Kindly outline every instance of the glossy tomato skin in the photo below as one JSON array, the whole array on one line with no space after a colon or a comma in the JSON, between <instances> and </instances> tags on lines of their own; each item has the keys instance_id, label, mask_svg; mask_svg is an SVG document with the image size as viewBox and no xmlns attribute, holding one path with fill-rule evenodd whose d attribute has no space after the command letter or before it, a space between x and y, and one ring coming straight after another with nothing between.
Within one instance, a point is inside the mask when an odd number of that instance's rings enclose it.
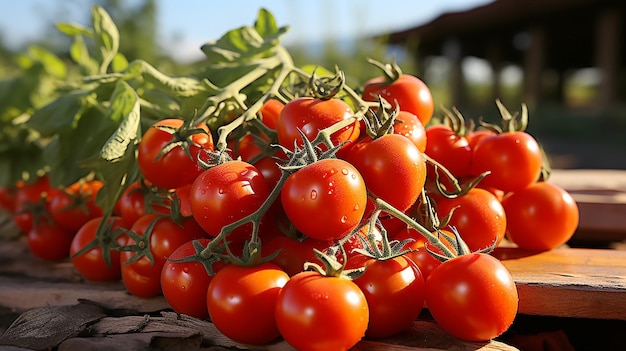
<instances>
[{"instance_id":1,"label":"glossy tomato skin","mask_svg":"<svg viewBox=\"0 0 626 351\"><path fill-rule=\"evenodd\" d=\"M387 82L385 77L378 77L368 80L364 85L363 99L367 101L378 101L379 94L395 108L397 100L401 110L416 114L425 127L430 121L432 117L434 109L434 104L431 92L427 85L420 79L414 76L407 74L401 74L398 79L391 82Z\"/></svg>"},{"instance_id":2,"label":"glossy tomato skin","mask_svg":"<svg viewBox=\"0 0 626 351\"><path fill-rule=\"evenodd\" d=\"M383 338L395 335L407 329L417 318L423 309L425 297L425 282L420 270L412 260L403 256L399 256L394 258L385 260L372 260L367 263L365 273L353 281L361 288L368 302L370 316L366 336L372 338Z\"/></svg>"},{"instance_id":3,"label":"glossy tomato skin","mask_svg":"<svg viewBox=\"0 0 626 351\"><path fill-rule=\"evenodd\" d=\"M504 238L507 225L507 217L504 208L496 196L487 190L479 188L473 188L464 195L452 199L444 198L439 199L436 203L439 217L443 218L455 209L450 219L449 225L455 227L472 252L487 248L495 244L496 246L500 244Z\"/></svg>"},{"instance_id":4,"label":"glossy tomato skin","mask_svg":"<svg viewBox=\"0 0 626 351\"><path fill-rule=\"evenodd\" d=\"M153 258L153 262L145 255L131 263L127 262L135 255L133 251L122 251L120 257L122 264L122 281L129 292L135 296L144 297L151 297L161 294L160 278L162 269L166 262L166 258L170 256L180 245L195 239L206 238L206 234L193 219L184 220L180 225L169 218L152 214L147 214L138 219L129 230L140 236L146 235L152 222L155 222L150 233L149 245ZM130 237L127 244L131 245L136 242Z\"/></svg>"},{"instance_id":5,"label":"glossy tomato skin","mask_svg":"<svg viewBox=\"0 0 626 351\"><path fill-rule=\"evenodd\" d=\"M30 252L35 256L41 259L49 261L60 261L68 258L69 256L70 247L74 234L74 233L58 226L57 224L44 221L36 224L27 232L27 242Z\"/></svg>"},{"instance_id":6,"label":"glossy tomato skin","mask_svg":"<svg viewBox=\"0 0 626 351\"><path fill-rule=\"evenodd\" d=\"M508 192L519 190L537 181L540 174L542 163L542 154L538 143L530 134L521 131L507 132L483 138L477 143L472 152L472 159L471 172L473 176L488 171L492 172L481 181L486 186L490 186Z\"/></svg>"},{"instance_id":7,"label":"glossy tomato skin","mask_svg":"<svg viewBox=\"0 0 626 351\"><path fill-rule=\"evenodd\" d=\"M426 137L428 141L425 153L445 167L448 170L457 178L464 177L470 175L470 166L472 159L472 150L467 140L464 136L460 136L447 125L440 124L431 126L426 129ZM433 168L429 166L429 175L434 179L435 174Z\"/></svg>"},{"instance_id":8,"label":"glossy tomato skin","mask_svg":"<svg viewBox=\"0 0 626 351\"><path fill-rule=\"evenodd\" d=\"M271 129L276 130L280 114L285 105L281 101L272 98L267 100L262 106L259 114L262 122L266 126Z\"/></svg>"},{"instance_id":9,"label":"glossy tomato skin","mask_svg":"<svg viewBox=\"0 0 626 351\"><path fill-rule=\"evenodd\" d=\"M508 219L507 232L507 237L521 248L533 250L549 250L564 244L572 237L578 227L579 219L579 211L576 202L568 192L557 185L547 182L537 182L525 188L506 195L502 203Z\"/></svg>"},{"instance_id":10,"label":"glossy tomato skin","mask_svg":"<svg viewBox=\"0 0 626 351\"><path fill-rule=\"evenodd\" d=\"M176 262L176 260L184 259L197 253L194 245L194 241L188 241L180 246L170 255L161 272L161 284L162 292L166 300L172 309L178 313L185 314L200 319L205 319L209 317L206 302L206 296L208 287L212 277L201 262L197 261L189 262ZM211 239L197 239L197 243L205 249ZM218 272L224 265L224 262L218 262L212 266L214 272Z\"/></svg>"},{"instance_id":11,"label":"glossy tomato skin","mask_svg":"<svg viewBox=\"0 0 626 351\"><path fill-rule=\"evenodd\" d=\"M245 267L232 264L224 267L211 279L206 295L206 303L211 320L223 334L235 341L247 344L256 345L266 344L279 337L280 335L275 318L275 308L278 295L283 286L288 282L289 276L277 266L271 263L263 263L253 267Z\"/></svg>"},{"instance_id":12,"label":"glossy tomato skin","mask_svg":"<svg viewBox=\"0 0 626 351\"><path fill-rule=\"evenodd\" d=\"M395 134L389 134L373 140L367 136L350 149L345 159L356 167L363 177L368 191L384 200L400 211L406 211L415 203L421 193L425 183L426 175L426 164L423 156L412 142L404 136Z\"/></svg>"},{"instance_id":13,"label":"glossy tomato skin","mask_svg":"<svg viewBox=\"0 0 626 351\"><path fill-rule=\"evenodd\" d=\"M277 131L279 144L288 149L292 150L295 142L301 148L303 144L302 137L298 130L302 131L308 140L313 140L317 135L320 130L327 128L340 121L345 120L354 116L354 112L348 104L342 100L334 98L326 100L309 97L301 97L290 101L285 105L280 114L277 123ZM347 150L354 141L357 140L360 134L360 124L356 121L345 128L343 128L331 135L331 140L335 146L343 142L349 142L342 149ZM338 155L343 151L339 150Z\"/></svg>"},{"instance_id":14,"label":"glossy tomato skin","mask_svg":"<svg viewBox=\"0 0 626 351\"><path fill-rule=\"evenodd\" d=\"M299 240L283 235L278 235L263 243L263 247L264 257L278 252L277 256L271 261L285 271L290 276L300 273L304 270L304 263L309 262L316 263L321 265L323 263L315 256L314 249L322 251L328 246L328 242L307 237Z\"/></svg>"},{"instance_id":15,"label":"glossy tomato skin","mask_svg":"<svg viewBox=\"0 0 626 351\"><path fill-rule=\"evenodd\" d=\"M515 283L508 270L499 260L492 256L480 253L470 253L446 261L432 271L426 281L426 304L431 314L439 326L450 335L464 340L475 341L483 341L492 339L502 334L510 327L517 313L518 305L518 296Z\"/></svg>"},{"instance_id":16,"label":"glossy tomato skin","mask_svg":"<svg viewBox=\"0 0 626 351\"><path fill-rule=\"evenodd\" d=\"M70 259L73 265L80 275L87 280L92 281L112 281L121 279L120 255L119 251L113 250L109 250L110 260L110 267L107 266L104 260L102 247L96 246L83 254L75 255L86 246L96 239L96 233L99 226L103 219L101 216L90 220L83 225L77 232L72 241L70 248ZM110 217L108 222L111 223L110 230L111 232L125 227L125 222L119 217ZM118 248L126 244L126 234L120 234L115 238Z\"/></svg>"},{"instance_id":17,"label":"glossy tomato skin","mask_svg":"<svg viewBox=\"0 0 626 351\"><path fill-rule=\"evenodd\" d=\"M49 210L50 214L56 223L69 230L76 232L86 223L91 219L99 217L103 215L103 211L95 202L98 191L102 188L103 182L94 179L93 181L79 182L70 185L63 191L57 191L50 198Z\"/></svg>"},{"instance_id":18,"label":"glossy tomato skin","mask_svg":"<svg viewBox=\"0 0 626 351\"><path fill-rule=\"evenodd\" d=\"M175 138L172 133L156 128L165 126L179 129L185 122L181 119L165 119L157 122L145 132L138 146L137 160L139 168L146 179L155 186L164 189L173 189L190 183L204 170L198 162L198 156L202 149L213 150L213 142L211 134L206 124L201 124L197 127L203 129L206 133L195 134L190 137L192 142L189 146L190 157L181 146L176 146L165 154L160 156L161 151Z\"/></svg>"},{"instance_id":19,"label":"glossy tomato skin","mask_svg":"<svg viewBox=\"0 0 626 351\"><path fill-rule=\"evenodd\" d=\"M286 215L296 228L305 235L315 239L324 240L331 240L340 238L347 234L357 226L362 219L365 211L367 196L365 184L359 171L349 162L339 159L322 159L300 169L289 176L283 185L281 193L281 201ZM315 215L315 220L310 216Z\"/></svg>"},{"instance_id":20,"label":"glossy tomato skin","mask_svg":"<svg viewBox=\"0 0 626 351\"><path fill-rule=\"evenodd\" d=\"M279 293L276 308L276 319L279 330L284 339L293 347L302 351L348 350L364 337L369 319L369 308L364 294L354 282L340 277L326 277L312 271L304 271L291 277Z\"/></svg>"},{"instance_id":21,"label":"glossy tomato skin","mask_svg":"<svg viewBox=\"0 0 626 351\"><path fill-rule=\"evenodd\" d=\"M236 221L258 210L269 194L270 190L263 176L257 168L250 164L243 161L234 160L207 169L193 182L190 190L189 197L193 217L198 223L210 236L214 237L218 235L223 227ZM228 236L228 240L242 242L250 237L250 227L245 225L236 229Z\"/></svg>"},{"instance_id":22,"label":"glossy tomato skin","mask_svg":"<svg viewBox=\"0 0 626 351\"><path fill-rule=\"evenodd\" d=\"M131 227L135 221L146 214L157 213L165 215L169 215L171 211L167 207L154 203L147 203L146 199L148 198L147 193L149 190L143 186L140 180L136 182L132 183L125 189L116 205L119 217L120 215L125 222L127 227Z\"/></svg>"},{"instance_id":23,"label":"glossy tomato skin","mask_svg":"<svg viewBox=\"0 0 626 351\"><path fill-rule=\"evenodd\" d=\"M426 149L427 139L425 127L416 115L406 111L400 111L396 117L396 122L393 128L395 134L399 134L405 136L414 143L420 152L424 153Z\"/></svg>"}]
</instances>

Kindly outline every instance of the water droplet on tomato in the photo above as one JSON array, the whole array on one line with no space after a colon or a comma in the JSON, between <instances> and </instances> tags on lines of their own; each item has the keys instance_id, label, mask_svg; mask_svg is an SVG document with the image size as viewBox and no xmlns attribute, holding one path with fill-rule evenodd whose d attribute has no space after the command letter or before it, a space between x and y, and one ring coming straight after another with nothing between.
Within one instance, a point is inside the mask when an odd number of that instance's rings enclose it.
<instances>
[{"instance_id":1,"label":"water droplet on tomato","mask_svg":"<svg viewBox=\"0 0 626 351\"><path fill-rule=\"evenodd\" d=\"M343 168L341 172L342 172L343 175L348 175L349 173L349 171L345 168Z\"/></svg>"},{"instance_id":2,"label":"water droplet on tomato","mask_svg":"<svg viewBox=\"0 0 626 351\"><path fill-rule=\"evenodd\" d=\"M311 190L310 197L313 201L314 200L317 198L317 191L315 190Z\"/></svg>"},{"instance_id":3,"label":"water droplet on tomato","mask_svg":"<svg viewBox=\"0 0 626 351\"><path fill-rule=\"evenodd\" d=\"M345 215L341 217L341 223L346 223L348 219L348 217L349 216Z\"/></svg>"},{"instance_id":4,"label":"water droplet on tomato","mask_svg":"<svg viewBox=\"0 0 626 351\"><path fill-rule=\"evenodd\" d=\"M183 272L188 273L189 273L189 268L188 267L184 267L183 270Z\"/></svg>"},{"instance_id":5,"label":"water droplet on tomato","mask_svg":"<svg viewBox=\"0 0 626 351\"><path fill-rule=\"evenodd\" d=\"M219 188L218 191L219 194L224 194L224 189L223 188Z\"/></svg>"},{"instance_id":6,"label":"water droplet on tomato","mask_svg":"<svg viewBox=\"0 0 626 351\"><path fill-rule=\"evenodd\" d=\"M353 210L355 211L359 210L360 206L357 204L355 205Z\"/></svg>"}]
</instances>

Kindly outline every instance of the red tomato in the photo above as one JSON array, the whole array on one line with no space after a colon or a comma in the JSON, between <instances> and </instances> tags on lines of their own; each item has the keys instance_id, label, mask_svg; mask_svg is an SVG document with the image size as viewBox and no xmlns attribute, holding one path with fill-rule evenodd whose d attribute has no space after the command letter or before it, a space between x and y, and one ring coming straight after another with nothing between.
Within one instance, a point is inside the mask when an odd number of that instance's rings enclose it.
<instances>
[{"instance_id":1,"label":"red tomato","mask_svg":"<svg viewBox=\"0 0 626 351\"><path fill-rule=\"evenodd\" d=\"M281 101L274 99L268 99L262 106L259 114L262 121L264 125L271 129L275 130L277 129L278 119L281 112L285 105Z\"/></svg>"},{"instance_id":2,"label":"red tomato","mask_svg":"<svg viewBox=\"0 0 626 351\"><path fill-rule=\"evenodd\" d=\"M425 153L443 166L457 178L464 177L470 175L470 166L472 158L472 151L466 138L459 135L447 125L439 124L430 127L426 129L426 137L428 141ZM435 179L434 169L429 166L429 176Z\"/></svg>"},{"instance_id":3,"label":"red tomato","mask_svg":"<svg viewBox=\"0 0 626 351\"><path fill-rule=\"evenodd\" d=\"M278 328L285 341L298 350L307 351L347 350L351 348L363 338L367 328L369 319L369 308L364 294L354 282L340 277L327 277L312 271L305 271L295 275L287 282L278 295L275 315Z\"/></svg>"},{"instance_id":4,"label":"red tomato","mask_svg":"<svg viewBox=\"0 0 626 351\"><path fill-rule=\"evenodd\" d=\"M473 150L478 143L479 142L486 137L495 135L496 134L493 130L487 129L477 129L472 131L471 131L465 136L469 144L471 149Z\"/></svg>"},{"instance_id":5,"label":"red tomato","mask_svg":"<svg viewBox=\"0 0 626 351\"><path fill-rule=\"evenodd\" d=\"M331 240L340 238L346 235L358 225L363 217L367 200L367 195L364 181L357 169L348 162L340 159L324 159L305 166L289 176L283 185L281 193L281 200L285 213L294 226L305 235L320 240ZM397 136L408 141L405 137ZM314 213L315 219L311 217Z\"/></svg>"},{"instance_id":6,"label":"red tomato","mask_svg":"<svg viewBox=\"0 0 626 351\"><path fill-rule=\"evenodd\" d=\"M379 95L389 102L395 110L396 104L396 100L401 110L406 111L417 115L423 125L426 126L432 118L434 107L433 97L429 88L423 81L416 77L408 74L401 74L398 79L388 83L385 77L377 77L369 80L364 84L363 99L367 101L378 101Z\"/></svg>"},{"instance_id":7,"label":"red tomato","mask_svg":"<svg viewBox=\"0 0 626 351\"><path fill-rule=\"evenodd\" d=\"M363 177L368 191L384 200L400 211L405 211L411 207L418 198L425 184L426 172L426 166L424 158L415 145L408 138L395 134L389 134L373 140L368 136L352 147L344 159L353 164Z\"/></svg>"},{"instance_id":8,"label":"red tomato","mask_svg":"<svg viewBox=\"0 0 626 351\"><path fill-rule=\"evenodd\" d=\"M265 257L278 251L278 255L271 261L285 271L290 277L303 271L305 262L310 262L322 264L317 258L313 250L324 250L328 245L327 241L318 240L306 237L300 240L293 239L284 235L272 237L268 242L263 242L263 251Z\"/></svg>"},{"instance_id":9,"label":"red tomato","mask_svg":"<svg viewBox=\"0 0 626 351\"><path fill-rule=\"evenodd\" d=\"M419 151L423 153L426 149L427 139L425 127L415 114L405 111L399 111L394 126L394 134L399 134L404 136L411 140L415 144Z\"/></svg>"},{"instance_id":10,"label":"red tomato","mask_svg":"<svg viewBox=\"0 0 626 351\"><path fill-rule=\"evenodd\" d=\"M197 254L194 241L188 241L180 246L170 255L161 272L161 284L162 292L166 300L173 310L179 313L189 315L201 319L205 319L209 317L206 302L207 289L212 278L202 263L198 261L184 262L176 262L176 260L184 259ZM211 239L198 239L197 242L202 248L206 248ZM214 272L218 272L224 265L221 261L212 266Z\"/></svg>"},{"instance_id":11,"label":"red tomato","mask_svg":"<svg viewBox=\"0 0 626 351\"><path fill-rule=\"evenodd\" d=\"M367 300L369 308L369 324L365 336L373 338L383 338L395 335L407 329L417 318L421 312L424 305L425 293L425 286L424 279L418 267L408 258L400 256L385 260L372 260L367 263L365 273L353 281L361 288Z\"/></svg>"},{"instance_id":12,"label":"red tomato","mask_svg":"<svg viewBox=\"0 0 626 351\"><path fill-rule=\"evenodd\" d=\"M495 195L485 189L477 188L473 188L464 195L452 199L444 198L439 199L436 203L438 215L440 219L446 216L454 209L454 211L450 219L449 225L456 228L471 251L477 251L489 247L495 242L498 246L503 239L506 231L507 223L507 218L504 208Z\"/></svg>"},{"instance_id":13,"label":"red tomato","mask_svg":"<svg viewBox=\"0 0 626 351\"><path fill-rule=\"evenodd\" d=\"M206 295L206 303L211 320L222 333L236 342L254 345L261 345L266 344L280 336L275 317L275 311L276 303L279 292L289 279L288 275L277 266L271 263L263 263L257 266L245 267L232 264L224 267L217 272L210 282Z\"/></svg>"},{"instance_id":14,"label":"red tomato","mask_svg":"<svg viewBox=\"0 0 626 351\"><path fill-rule=\"evenodd\" d=\"M182 137L176 132L185 122L180 119L165 119L157 122L145 132L138 146L137 160L139 168L146 179L155 186L164 189L173 189L190 183L204 170L198 162L198 156L202 150L213 150L213 142L211 134L208 128L204 123L196 127L205 131L206 133L193 134L187 138ZM163 150L174 145L172 149L161 155ZM163 130L158 127L167 127L173 129L170 131ZM181 142L188 145L171 144ZM189 154L184 150L186 146L189 150Z\"/></svg>"},{"instance_id":15,"label":"red tomato","mask_svg":"<svg viewBox=\"0 0 626 351\"><path fill-rule=\"evenodd\" d=\"M487 171L492 172L481 181L486 186L490 186L508 192L520 190L538 180L542 165L542 154L538 143L531 135L520 131L515 132L508 132L486 137L476 144L472 154L471 175L477 175Z\"/></svg>"},{"instance_id":16,"label":"red tomato","mask_svg":"<svg viewBox=\"0 0 626 351\"><path fill-rule=\"evenodd\" d=\"M11 213L15 211L17 191L17 188L9 186L0 186L0 209L3 209Z\"/></svg>"},{"instance_id":17,"label":"red tomato","mask_svg":"<svg viewBox=\"0 0 626 351\"><path fill-rule=\"evenodd\" d=\"M129 230L140 236L149 235L149 249L153 258L152 262L145 254L133 262L128 262L136 253L131 251L122 251L120 257L122 264L122 280L126 288L131 294L141 297L148 297L155 296L161 293L160 278L162 269L168 257L180 246L189 241L206 237L204 232L193 219L187 219L178 224L167 217L159 216L155 214L147 214L138 219ZM128 240L127 245L137 244L131 235ZM153 223L151 231L147 232Z\"/></svg>"},{"instance_id":18,"label":"red tomato","mask_svg":"<svg viewBox=\"0 0 626 351\"><path fill-rule=\"evenodd\" d=\"M264 157L257 161L253 164L261 173L265 179L269 187L271 188L275 187L283 173L278 165L278 161L270 157Z\"/></svg>"},{"instance_id":19,"label":"red tomato","mask_svg":"<svg viewBox=\"0 0 626 351\"><path fill-rule=\"evenodd\" d=\"M150 190L141 183L141 181L138 181L131 184L125 189L117 203L117 207L119 214L124 220L127 227L132 226L134 222L145 214L158 213L168 215L170 212L169 208L165 207L160 204L152 203L151 199Z\"/></svg>"},{"instance_id":20,"label":"red tomato","mask_svg":"<svg viewBox=\"0 0 626 351\"><path fill-rule=\"evenodd\" d=\"M579 211L576 202L567 191L554 184L547 182L539 182L507 195L502 202L508 220L507 229L507 237L521 248L536 250L549 250L566 243L573 235L578 227L579 219Z\"/></svg>"},{"instance_id":21,"label":"red tomato","mask_svg":"<svg viewBox=\"0 0 626 351\"><path fill-rule=\"evenodd\" d=\"M27 233L27 244L31 253L36 257L49 261L60 261L69 257L70 246L74 235L74 233L60 227L54 223L50 223L46 221L42 221L33 226Z\"/></svg>"},{"instance_id":22,"label":"red tomato","mask_svg":"<svg viewBox=\"0 0 626 351\"><path fill-rule=\"evenodd\" d=\"M512 323L517 313L518 305L518 296L515 283L506 267L496 258L487 254L471 253L447 260L432 271L426 281L426 304L431 314L439 326L452 336L469 341L481 341L493 339L506 331Z\"/></svg>"},{"instance_id":23,"label":"red tomato","mask_svg":"<svg viewBox=\"0 0 626 351\"><path fill-rule=\"evenodd\" d=\"M71 231L77 232L85 223L94 218L103 216L103 211L95 202L97 194L104 184L98 180L84 182L80 181L72 184L62 191L57 191L50 198L49 211L51 216L57 224Z\"/></svg>"},{"instance_id":24,"label":"red tomato","mask_svg":"<svg viewBox=\"0 0 626 351\"><path fill-rule=\"evenodd\" d=\"M218 235L223 227L251 214L259 209L269 194L270 190L263 176L258 169L246 162L234 160L210 168L203 172L193 183L190 190L189 197L193 217L198 223L210 236L214 237ZM227 236L229 241L242 242L250 237L250 225L245 225L237 228Z\"/></svg>"},{"instance_id":25,"label":"red tomato","mask_svg":"<svg viewBox=\"0 0 626 351\"><path fill-rule=\"evenodd\" d=\"M24 233L28 233L33 228L33 224L42 220L48 213L48 199L49 195L59 190L50 188L49 178L46 176L42 176L32 183L28 183L20 182L17 187L17 192L15 200L15 210L13 214L13 219L17 227Z\"/></svg>"},{"instance_id":26,"label":"red tomato","mask_svg":"<svg viewBox=\"0 0 626 351\"><path fill-rule=\"evenodd\" d=\"M279 144L288 149L292 150L295 142L299 147L303 146L302 136L300 135L299 130L303 132L307 139L312 140L316 137L319 131L331 126L340 121L348 119L354 116L354 112L348 104L342 100L335 98L326 100L309 97L303 97L292 100L283 107L277 122L277 131ZM335 146L343 142L350 142L341 149L347 149L351 143L358 139L360 132L360 125L357 120L354 123L338 131L331 135L331 140Z\"/></svg>"},{"instance_id":27,"label":"red tomato","mask_svg":"<svg viewBox=\"0 0 626 351\"><path fill-rule=\"evenodd\" d=\"M103 255L103 248L97 245L80 255L75 255L88 245L94 242L98 228L103 218L99 217L90 220L83 225L77 232L72 241L70 248L70 258L73 265L80 275L84 278L90 281L111 281L121 279L120 252L116 250L109 250L108 254L109 256L110 267L107 267ZM108 220L109 225L107 234L112 234L116 229L124 227L124 221L119 217L112 217ZM125 245L127 238L125 234L116 236L115 240L118 247Z\"/></svg>"}]
</instances>

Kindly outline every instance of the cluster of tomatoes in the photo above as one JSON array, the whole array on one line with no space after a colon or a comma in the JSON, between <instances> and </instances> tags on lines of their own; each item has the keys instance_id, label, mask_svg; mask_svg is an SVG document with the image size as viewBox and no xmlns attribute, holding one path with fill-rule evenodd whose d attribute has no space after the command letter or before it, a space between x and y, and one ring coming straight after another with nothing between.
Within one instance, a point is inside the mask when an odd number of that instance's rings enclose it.
<instances>
[{"instance_id":1,"label":"cluster of tomatoes","mask_svg":"<svg viewBox=\"0 0 626 351\"><path fill-rule=\"evenodd\" d=\"M70 258L77 271L88 281L121 280L128 291L135 296L150 297L162 294L175 311L211 321L227 336L241 343L261 345L281 337L299 350L348 349L364 337L385 338L405 330L426 306L438 324L451 335L468 340L489 340L507 331L517 313L518 297L514 281L500 261L487 253L506 237L523 248L547 250L566 242L577 226L577 207L566 192L540 179L542 153L536 141L522 130L481 129L465 134L447 124L432 124L433 102L428 87L416 77L402 73L390 81L382 77L365 83L362 95L364 101L380 101L378 112L360 120L349 103L335 96L301 96L285 102L267 99L255 120L245 123L228 137L228 148L219 150L214 143L214 133L205 124L164 118L145 131L136 151L140 180L128 186L109 215L95 205L95 196L103 184L96 180L84 181L62 190L51 188L45 176L34 184L20 185L11 207L17 224L26 234L33 254L49 261Z\"/></svg>"}]
</instances>

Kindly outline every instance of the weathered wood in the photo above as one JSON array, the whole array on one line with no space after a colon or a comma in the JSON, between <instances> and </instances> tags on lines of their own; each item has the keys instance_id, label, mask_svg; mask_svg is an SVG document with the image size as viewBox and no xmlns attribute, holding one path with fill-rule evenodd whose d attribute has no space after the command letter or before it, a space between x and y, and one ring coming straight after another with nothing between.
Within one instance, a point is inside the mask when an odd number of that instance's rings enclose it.
<instances>
[{"instance_id":1,"label":"weathered wood","mask_svg":"<svg viewBox=\"0 0 626 351\"><path fill-rule=\"evenodd\" d=\"M516 282L520 300L519 313L535 315L565 317L578 317L626 320L626 250L574 249L559 249L543 252L534 252L511 248L498 248L494 253L510 271Z\"/></svg>"},{"instance_id":2,"label":"weathered wood","mask_svg":"<svg viewBox=\"0 0 626 351\"><path fill-rule=\"evenodd\" d=\"M118 348L122 345L124 350L166 349L170 350L174 347L181 350L207 350L206 345L215 345L217 350L233 349L275 351L294 351L293 347L281 339L267 345L253 346L235 342L221 334L212 323L171 312L163 312L161 316L137 315L117 317L106 316L104 310L95 305L79 304L70 306L45 307L31 310L23 314L7 331L0 339L0 347L8 345L32 349L49 349L57 347L65 351L104 350L111 347ZM410 329L396 337L379 340L362 340L352 350L380 350L395 351L414 350L476 350L511 351L517 349L497 341L469 342L450 337L432 320L417 320Z\"/></svg>"}]
</instances>

